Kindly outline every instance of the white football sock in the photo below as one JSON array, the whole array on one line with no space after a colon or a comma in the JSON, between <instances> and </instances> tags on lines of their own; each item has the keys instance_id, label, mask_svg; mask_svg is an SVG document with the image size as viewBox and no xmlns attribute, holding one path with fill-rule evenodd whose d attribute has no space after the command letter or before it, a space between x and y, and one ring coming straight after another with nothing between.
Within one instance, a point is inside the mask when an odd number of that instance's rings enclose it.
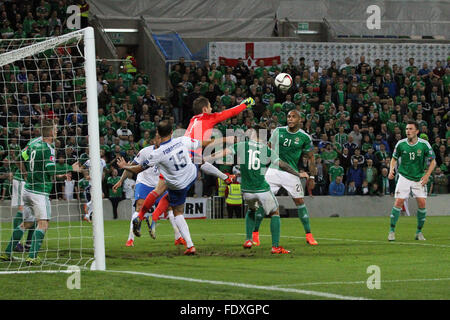
<instances>
[{"instance_id":1,"label":"white football sock","mask_svg":"<svg viewBox=\"0 0 450 320\"><path fill-rule=\"evenodd\" d=\"M210 175L212 175L219 178L223 180L227 179L229 177L224 173L220 171L220 170L210 163L209 162L205 162L200 168L202 171Z\"/></svg>"},{"instance_id":2,"label":"white football sock","mask_svg":"<svg viewBox=\"0 0 450 320\"><path fill-rule=\"evenodd\" d=\"M130 239L134 241L133 224L133 222L132 222L134 218L138 216L138 212L134 212L131 218L130 222L130 226L128 240L130 240Z\"/></svg>"},{"instance_id":3,"label":"white football sock","mask_svg":"<svg viewBox=\"0 0 450 320\"><path fill-rule=\"evenodd\" d=\"M188 226L183 215L181 214L182 215L175 216L174 220L175 220L177 226L183 238L185 239L187 248L194 246L193 242L192 242Z\"/></svg>"},{"instance_id":4,"label":"white football sock","mask_svg":"<svg viewBox=\"0 0 450 320\"><path fill-rule=\"evenodd\" d=\"M168 218L170 222L171 223L174 230L175 240L179 239L181 236L181 235L175 221L175 216L174 218L173 211L171 210L169 211L168 212Z\"/></svg>"}]
</instances>

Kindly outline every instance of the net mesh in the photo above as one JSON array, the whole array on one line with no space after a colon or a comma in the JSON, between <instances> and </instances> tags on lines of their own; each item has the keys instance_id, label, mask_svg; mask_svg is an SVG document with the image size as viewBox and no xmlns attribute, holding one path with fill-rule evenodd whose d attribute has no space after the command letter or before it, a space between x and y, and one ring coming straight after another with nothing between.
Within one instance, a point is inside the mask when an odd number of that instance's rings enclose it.
<instances>
[{"instance_id":1,"label":"net mesh","mask_svg":"<svg viewBox=\"0 0 450 320\"><path fill-rule=\"evenodd\" d=\"M24 199L24 189L40 190L37 180L32 183L21 182L22 178L30 180L30 163L21 155L30 140L41 137L43 124L51 120L57 124L57 137L50 146L54 151L55 168L43 173L53 175L49 198L51 219L38 255L42 263L37 266L27 266L26 259L30 256L27 251L20 252L20 248L13 245L12 260L0 260L0 271L65 269L69 265L87 266L93 259L94 253L92 237L92 225L82 220L86 205L86 191L89 187L89 176L87 171L79 173L70 171L70 166L76 162L83 164L88 158L88 139L86 89L86 82L84 66L83 32L76 32L60 37L49 39L44 38L0 40L0 130L0 171L1 188L0 215L0 253L4 258L13 233L17 228L17 221L21 222L19 212L25 217L32 213L29 224L38 207L30 207L29 197ZM19 244L26 249L29 230L25 231ZM27 169L26 176L21 174L20 165ZM22 206L25 199L25 207Z\"/></svg>"}]
</instances>

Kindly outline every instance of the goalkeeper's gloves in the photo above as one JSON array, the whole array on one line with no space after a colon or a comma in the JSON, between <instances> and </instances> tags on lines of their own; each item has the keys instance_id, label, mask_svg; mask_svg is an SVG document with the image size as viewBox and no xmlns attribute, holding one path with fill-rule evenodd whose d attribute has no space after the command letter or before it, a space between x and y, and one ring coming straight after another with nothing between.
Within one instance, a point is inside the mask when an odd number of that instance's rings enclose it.
<instances>
[{"instance_id":1,"label":"goalkeeper's gloves","mask_svg":"<svg viewBox=\"0 0 450 320\"><path fill-rule=\"evenodd\" d=\"M255 102L253 98L249 97L242 101L243 104L246 104L247 108L250 108L255 105Z\"/></svg>"}]
</instances>

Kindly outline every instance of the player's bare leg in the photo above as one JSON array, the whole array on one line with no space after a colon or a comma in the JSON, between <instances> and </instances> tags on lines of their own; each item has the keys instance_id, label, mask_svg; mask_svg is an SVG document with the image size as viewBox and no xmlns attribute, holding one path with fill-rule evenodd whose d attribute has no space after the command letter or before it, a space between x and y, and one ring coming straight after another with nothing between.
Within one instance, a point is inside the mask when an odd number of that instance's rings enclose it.
<instances>
[{"instance_id":1,"label":"player's bare leg","mask_svg":"<svg viewBox=\"0 0 450 320\"><path fill-rule=\"evenodd\" d=\"M304 228L306 236L306 242L311 245L318 245L317 241L314 238L311 232L309 217L309 213L308 212L303 198L293 198L294 202L298 209L298 216Z\"/></svg>"}]
</instances>

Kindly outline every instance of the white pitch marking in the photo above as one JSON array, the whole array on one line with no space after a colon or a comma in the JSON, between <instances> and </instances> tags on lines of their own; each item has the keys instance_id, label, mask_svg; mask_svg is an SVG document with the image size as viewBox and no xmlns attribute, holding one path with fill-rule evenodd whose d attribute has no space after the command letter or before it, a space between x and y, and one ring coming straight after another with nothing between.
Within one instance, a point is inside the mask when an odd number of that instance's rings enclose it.
<instances>
[{"instance_id":1,"label":"white pitch marking","mask_svg":"<svg viewBox=\"0 0 450 320\"><path fill-rule=\"evenodd\" d=\"M356 284L366 284L367 281L350 281L346 282L345 281L341 282L321 282L301 283L293 284L279 285L275 285L271 287L275 287L284 286L282 287L291 286L307 286L312 285L310 286L319 285L335 285ZM450 278L438 278L436 279L411 279L389 280L382 280L379 282L386 283L407 282L417 282L438 281L450 281Z\"/></svg>"},{"instance_id":2,"label":"white pitch marking","mask_svg":"<svg viewBox=\"0 0 450 320\"><path fill-rule=\"evenodd\" d=\"M241 283L207 280L167 275L151 273L128 271L110 270L106 270L106 272L115 273L120 273L145 276L164 279L184 281L217 285L237 287L270 291L286 292L291 293L296 293L305 295L316 296L333 299L354 300L370 300L370 299L362 297L345 296L336 294L316 291L306 290L287 288L281 288L270 286L264 286Z\"/></svg>"}]
</instances>

